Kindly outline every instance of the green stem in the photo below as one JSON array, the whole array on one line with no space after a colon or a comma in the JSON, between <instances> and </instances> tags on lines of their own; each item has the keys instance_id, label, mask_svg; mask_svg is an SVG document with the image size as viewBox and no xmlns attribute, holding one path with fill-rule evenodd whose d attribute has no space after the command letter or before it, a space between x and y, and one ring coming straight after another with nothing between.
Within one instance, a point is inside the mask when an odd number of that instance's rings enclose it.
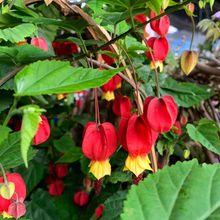
<instances>
[{"instance_id":1,"label":"green stem","mask_svg":"<svg viewBox=\"0 0 220 220\"><path fill-rule=\"evenodd\" d=\"M10 10L14 4L16 0L12 0L8 8L8 10Z\"/></svg>"},{"instance_id":2,"label":"green stem","mask_svg":"<svg viewBox=\"0 0 220 220\"><path fill-rule=\"evenodd\" d=\"M5 171L1 163L0 164L0 169L1 169L4 181L5 184L8 184Z\"/></svg>"},{"instance_id":3,"label":"green stem","mask_svg":"<svg viewBox=\"0 0 220 220\"><path fill-rule=\"evenodd\" d=\"M190 16L190 17L192 24L192 36L190 46L190 52L192 50L192 46L194 38L195 32L195 23L193 17L194 16Z\"/></svg>"},{"instance_id":4,"label":"green stem","mask_svg":"<svg viewBox=\"0 0 220 220\"><path fill-rule=\"evenodd\" d=\"M82 49L84 54L85 53L87 56L88 54L88 52L84 41L82 37L81 33L77 33L77 35L79 38L82 44Z\"/></svg>"},{"instance_id":5,"label":"green stem","mask_svg":"<svg viewBox=\"0 0 220 220\"><path fill-rule=\"evenodd\" d=\"M132 13L132 7L129 8L129 13L132 25L132 29L135 30L135 25Z\"/></svg>"},{"instance_id":6,"label":"green stem","mask_svg":"<svg viewBox=\"0 0 220 220\"><path fill-rule=\"evenodd\" d=\"M3 127L6 127L9 121L12 116L14 111L16 108L18 102L20 98L16 97L15 96L14 102L10 109L8 114L3 124Z\"/></svg>"}]
</instances>

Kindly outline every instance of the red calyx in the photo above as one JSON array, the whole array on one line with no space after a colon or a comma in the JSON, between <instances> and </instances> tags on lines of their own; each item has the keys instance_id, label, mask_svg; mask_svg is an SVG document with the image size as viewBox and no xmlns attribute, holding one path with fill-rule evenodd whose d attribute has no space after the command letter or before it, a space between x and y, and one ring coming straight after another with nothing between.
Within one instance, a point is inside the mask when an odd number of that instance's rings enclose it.
<instances>
[{"instance_id":1,"label":"red calyx","mask_svg":"<svg viewBox=\"0 0 220 220\"><path fill-rule=\"evenodd\" d=\"M177 121L176 121L173 126L177 128L173 128L172 131L176 133L177 133L178 137L179 136L182 134L181 127L180 123Z\"/></svg>"},{"instance_id":2,"label":"red calyx","mask_svg":"<svg viewBox=\"0 0 220 220\"><path fill-rule=\"evenodd\" d=\"M113 59L112 57L111 57L105 54L101 54L102 59L109 65L113 64L115 61L116 60L118 59L116 58ZM109 47L111 46L108 46L102 49L104 51L108 51L113 52L111 48Z\"/></svg>"},{"instance_id":3,"label":"red calyx","mask_svg":"<svg viewBox=\"0 0 220 220\"><path fill-rule=\"evenodd\" d=\"M45 39L41 37L39 38L32 38L31 41L31 45L37 46L38 47L46 51L47 52L48 51L48 47Z\"/></svg>"},{"instance_id":4,"label":"red calyx","mask_svg":"<svg viewBox=\"0 0 220 220\"><path fill-rule=\"evenodd\" d=\"M161 62L165 60L168 54L169 50L169 45L167 40L166 37L159 37L161 38L155 37L151 37L147 42L149 47L153 50L152 53L153 56L155 61L159 61ZM146 54L149 60L153 60L152 59L150 52L147 51Z\"/></svg>"},{"instance_id":5,"label":"red calyx","mask_svg":"<svg viewBox=\"0 0 220 220\"><path fill-rule=\"evenodd\" d=\"M101 90L102 88L103 92L108 92L108 91L112 92L117 89L117 88L120 84L122 79L121 78L120 76L116 75L112 77L107 83L102 86L101 85Z\"/></svg>"},{"instance_id":6,"label":"red calyx","mask_svg":"<svg viewBox=\"0 0 220 220\"><path fill-rule=\"evenodd\" d=\"M138 117L137 115L134 115L130 113L124 113L126 114L122 115L118 129L118 134L119 140L123 148L128 151L131 156L135 157L139 155L147 155L150 151L152 147L153 141L152 135L152 131L149 125L144 119L142 115ZM158 137L155 135L154 139Z\"/></svg>"},{"instance_id":7,"label":"red calyx","mask_svg":"<svg viewBox=\"0 0 220 220\"><path fill-rule=\"evenodd\" d=\"M154 97L153 96L149 97L145 100L144 107L144 111L143 116L144 114L145 119L149 124L152 129L156 132L163 133L168 132L175 122L177 117L177 106L172 96L167 95L160 98Z\"/></svg>"},{"instance_id":8,"label":"red calyx","mask_svg":"<svg viewBox=\"0 0 220 220\"><path fill-rule=\"evenodd\" d=\"M62 194L65 188L65 186L62 180L56 179L52 179L49 181L51 181L49 185L49 194L53 196L58 196Z\"/></svg>"},{"instance_id":9,"label":"red calyx","mask_svg":"<svg viewBox=\"0 0 220 220\"><path fill-rule=\"evenodd\" d=\"M79 51L79 46L77 44L70 42L56 42L56 41L52 43L53 48L55 52L56 56L67 55L71 55L73 53L78 53Z\"/></svg>"},{"instance_id":10,"label":"red calyx","mask_svg":"<svg viewBox=\"0 0 220 220\"><path fill-rule=\"evenodd\" d=\"M50 127L46 117L44 116L40 116L42 120L39 124L38 127L38 129L34 137L34 145L36 145L40 144L44 142L49 138L50 134Z\"/></svg>"},{"instance_id":11,"label":"red calyx","mask_svg":"<svg viewBox=\"0 0 220 220\"><path fill-rule=\"evenodd\" d=\"M102 204L98 206L95 211L96 218L99 219L102 215L102 213L104 209L104 204Z\"/></svg>"},{"instance_id":12,"label":"red calyx","mask_svg":"<svg viewBox=\"0 0 220 220\"><path fill-rule=\"evenodd\" d=\"M88 202L88 195L86 190L83 191L79 190L74 196L74 201L77 205L82 206L86 205Z\"/></svg>"},{"instance_id":13,"label":"red calyx","mask_svg":"<svg viewBox=\"0 0 220 220\"><path fill-rule=\"evenodd\" d=\"M15 186L15 192L12 197L12 198L8 200L3 198L0 194L0 213L3 213L1 212L6 211L7 213L10 204L12 203L12 199L15 200L17 199L16 194L15 194L16 192L19 200L23 202L26 196L26 186L22 178L19 174L15 173L10 173L12 174L6 173L7 177L7 181L9 182L13 182ZM4 180L2 176L0 176L0 183L3 183L4 181Z\"/></svg>"},{"instance_id":14,"label":"red calyx","mask_svg":"<svg viewBox=\"0 0 220 220\"><path fill-rule=\"evenodd\" d=\"M67 164L57 164L55 168L55 172L58 178L63 178L67 175L68 171L68 167Z\"/></svg>"},{"instance_id":15,"label":"red calyx","mask_svg":"<svg viewBox=\"0 0 220 220\"><path fill-rule=\"evenodd\" d=\"M162 37L166 35L168 33L170 25L170 21L168 16L166 15L158 19L153 21L150 23L151 27L156 33ZM151 10L150 19L152 19L157 16L155 12ZM163 11L161 11L161 14L165 12Z\"/></svg>"},{"instance_id":16,"label":"red calyx","mask_svg":"<svg viewBox=\"0 0 220 220\"><path fill-rule=\"evenodd\" d=\"M121 94L118 94L114 100L113 104L112 109L115 115L119 116L120 117L126 112L130 112L130 110L132 107L131 101L129 100L127 96L121 96Z\"/></svg>"},{"instance_id":17,"label":"red calyx","mask_svg":"<svg viewBox=\"0 0 220 220\"><path fill-rule=\"evenodd\" d=\"M118 144L117 135L114 126L110 123L106 122L98 126L97 125L97 124L93 122L89 122L85 127L83 134L83 137L82 150L85 156L92 160L97 161L103 161L107 159L114 153L116 149Z\"/></svg>"}]
</instances>

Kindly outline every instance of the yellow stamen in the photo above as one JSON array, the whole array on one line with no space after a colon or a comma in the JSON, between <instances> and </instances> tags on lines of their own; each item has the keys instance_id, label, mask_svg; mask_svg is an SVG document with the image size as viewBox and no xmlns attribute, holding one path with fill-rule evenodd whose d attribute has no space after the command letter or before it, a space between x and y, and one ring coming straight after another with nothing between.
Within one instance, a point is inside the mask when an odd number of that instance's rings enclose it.
<instances>
[{"instance_id":1,"label":"yellow stamen","mask_svg":"<svg viewBox=\"0 0 220 220\"><path fill-rule=\"evenodd\" d=\"M159 67L161 73L163 70L163 62L157 61L155 63L157 69ZM150 65L150 69L152 69L152 71L155 67L154 68L154 64L151 60Z\"/></svg>"},{"instance_id":2,"label":"yellow stamen","mask_svg":"<svg viewBox=\"0 0 220 220\"><path fill-rule=\"evenodd\" d=\"M113 92L107 91L109 92L104 93L106 92L103 92L102 97L102 99L104 99L108 101L114 100L115 99L114 92Z\"/></svg>"},{"instance_id":3,"label":"yellow stamen","mask_svg":"<svg viewBox=\"0 0 220 220\"><path fill-rule=\"evenodd\" d=\"M62 94L58 94L56 95L58 100L60 100L64 98L65 96Z\"/></svg>"},{"instance_id":4,"label":"yellow stamen","mask_svg":"<svg viewBox=\"0 0 220 220\"><path fill-rule=\"evenodd\" d=\"M104 161L91 161L89 165L90 169L89 172L91 172L98 180L105 176L106 175L111 175L111 166L108 160L108 159Z\"/></svg>"},{"instance_id":5,"label":"yellow stamen","mask_svg":"<svg viewBox=\"0 0 220 220\"><path fill-rule=\"evenodd\" d=\"M149 160L148 156L145 156L141 157L143 156L131 157L129 154L128 156L125 163L124 171L129 170L132 172L138 177L145 169L153 171L152 170L152 169L150 165L148 164L150 164L150 160Z\"/></svg>"},{"instance_id":6,"label":"yellow stamen","mask_svg":"<svg viewBox=\"0 0 220 220\"><path fill-rule=\"evenodd\" d=\"M4 217L2 218L13 218L13 217L9 215L6 211L3 211L1 215Z\"/></svg>"}]
</instances>

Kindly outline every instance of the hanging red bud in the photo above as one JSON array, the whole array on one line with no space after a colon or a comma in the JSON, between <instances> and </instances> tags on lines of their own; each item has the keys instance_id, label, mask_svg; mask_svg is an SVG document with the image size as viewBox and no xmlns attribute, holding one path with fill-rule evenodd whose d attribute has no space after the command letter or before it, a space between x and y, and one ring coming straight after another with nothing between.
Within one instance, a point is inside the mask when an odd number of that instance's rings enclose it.
<instances>
[{"instance_id":1,"label":"hanging red bud","mask_svg":"<svg viewBox=\"0 0 220 220\"><path fill-rule=\"evenodd\" d=\"M190 3L186 6L188 10L192 13L194 13L195 7L196 6L192 3ZM186 10L186 14L189 16L192 16L187 12Z\"/></svg>"},{"instance_id":2,"label":"hanging red bud","mask_svg":"<svg viewBox=\"0 0 220 220\"><path fill-rule=\"evenodd\" d=\"M150 25L153 30L159 35L162 37L166 35L168 33L170 25L170 21L168 16L166 15L158 19L151 22ZM155 12L153 11L151 11L150 18L151 19L155 18L157 16ZM161 11L161 14L165 12L163 11Z\"/></svg>"},{"instance_id":3,"label":"hanging red bud","mask_svg":"<svg viewBox=\"0 0 220 220\"><path fill-rule=\"evenodd\" d=\"M54 51L57 57L58 56L67 55L71 55L73 53L78 53L79 51L79 46L77 44L70 42L53 42L52 44Z\"/></svg>"},{"instance_id":4,"label":"hanging red bud","mask_svg":"<svg viewBox=\"0 0 220 220\"><path fill-rule=\"evenodd\" d=\"M97 124L93 122L89 122L85 127L83 134L83 137L82 150L85 156L91 160L91 162L89 166L90 167L90 171L98 180L106 175L110 175L111 173L111 166L108 160L109 157L114 153L116 149L118 144L117 135L114 126L110 123L106 122L98 126Z\"/></svg>"},{"instance_id":5,"label":"hanging red bud","mask_svg":"<svg viewBox=\"0 0 220 220\"><path fill-rule=\"evenodd\" d=\"M198 61L198 53L195 51L184 50L182 54L180 59L181 67L183 71L186 75L190 74L190 73L195 67Z\"/></svg>"},{"instance_id":6,"label":"hanging red bud","mask_svg":"<svg viewBox=\"0 0 220 220\"><path fill-rule=\"evenodd\" d=\"M167 95L160 98L154 97L153 96L149 97L145 100L144 107L144 114L143 112L146 122L147 120L149 124L152 129L157 132L162 133L168 132L175 122L177 117L177 106L172 96Z\"/></svg>"},{"instance_id":7,"label":"hanging red bud","mask_svg":"<svg viewBox=\"0 0 220 220\"><path fill-rule=\"evenodd\" d=\"M188 117L185 115L181 115L180 118L180 122L182 125L186 125L188 121Z\"/></svg>"},{"instance_id":8,"label":"hanging red bud","mask_svg":"<svg viewBox=\"0 0 220 220\"><path fill-rule=\"evenodd\" d=\"M74 196L74 200L75 204L79 205L80 206L85 206L88 202L88 195L86 190L83 191L79 190Z\"/></svg>"},{"instance_id":9,"label":"hanging red bud","mask_svg":"<svg viewBox=\"0 0 220 220\"><path fill-rule=\"evenodd\" d=\"M87 188L91 187L92 183L92 181L89 177L85 177L83 180L83 185Z\"/></svg>"},{"instance_id":10,"label":"hanging red bud","mask_svg":"<svg viewBox=\"0 0 220 220\"><path fill-rule=\"evenodd\" d=\"M58 178L63 178L67 175L68 171L68 167L67 164L57 164L55 168L55 172Z\"/></svg>"},{"instance_id":11,"label":"hanging red bud","mask_svg":"<svg viewBox=\"0 0 220 220\"><path fill-rule=\"evenodd\" d=\"M104 209L104 204L102 204L96 208L95 211L95 215L98 220L102 215L102 213Z\"/></svg>"},{"instance_id":12,"label":"hanging red bud","mask_svg":"<svg viewBox=\"0 0 220 220\"><path fill-rule=\"evenodd\" d=\"M182 133L180 123L177 121L176 121L173 126L177 128L173 128L172 131L176 133L178 134L176 135L180 136Z\"/></svg>"},{"instance_id":13,"label":"hanging red bud","mask_svg":"<svg viewBox=\"0 0 220 220\"><path fill-rule=\"evenodd\" d=\"M101 54L102 59L109 65L113 64L117 59L118 58L113 58L105 54ZM108 46L103 49L102 50L102 51L106 51L113 52L110 46Z\"/></svg>"},{"instance_id":14,"label":"hanging red bud","mask_svg":"<svg viewBox=\"0 0 220 220\"><path fill-rule=\"evenodd\" d=\"M49 194L52 196L58 196L62 194L65 188L65 186L62 180L56 179L51 178L50 180L49 189Z\"/></svg>"},{"instance_id":15,"label":"hanging red bud","mask_svg":"<svg viewBox=\"0 0 220 220\"><path fill-rule=\"evenodd\" d=\"M8 214L14 218L17 219L24 215L26 212L25 204L24 204L22 200L18 200L18 201L13 200L8 209Z\"/></svg>"},{"instance_id":16,"label":"hanging red bud","mask_svg":"<svg viewBox=\"0 0 220 220\"><path fill-rule=\"evenodd\" d=\"M41 37L39 38L32 38L31 41L31 45L37 46L38 47L46 51L47 52L48 51L48 47L45 39Z\"/></svg>"},{"instance_id":17,"label":"hanging red bud","mask_svg":"<svg viewBox=\"0 0 220 220\"><path fill-rule=\"evenodd\" d=\"M160 71L164 70L163 69L163 62L166 58L168 54L169 50L169 45L167 40L166 37L159 37L161 38L155 37L151 37L147 42L150 49L151 47L152 51L151 53L148 50L146 53L147 56L150 61L151 61L150 66L151 69L154 69L154 64L152 60L152 57L153 55L155 63L156 67L160 67ZM151 54L152 52L152 56L151 57Z\"/></svg>"},{"instance_id":18,"label":"hanging red bud","mask_svg":"<svg viewBox=\"0 0 220 220\"><path fill-rule=\"evenodd\" d=\"M44 116L39 116L41 117L41 121L38 126L38 129L34 137L33 142L34 140L34 145L36 145L40 144L44 142L49 138L50 134L50 127L46 117Z\"/></svg>"},{"instance_id":19,"label":"hanging red bud","mask_svg":"<svg viewBox=\"0 0 220 220\"><path fill-rule=\"evenodd\" d=\"M112 109L115 115L119 116L120 117L126 112L130 112L130 110L132 107L131 101L129 100L127 96L121 96L121 94L118 94L115 99L113 103Z\"/></svg>"}]
</instances>

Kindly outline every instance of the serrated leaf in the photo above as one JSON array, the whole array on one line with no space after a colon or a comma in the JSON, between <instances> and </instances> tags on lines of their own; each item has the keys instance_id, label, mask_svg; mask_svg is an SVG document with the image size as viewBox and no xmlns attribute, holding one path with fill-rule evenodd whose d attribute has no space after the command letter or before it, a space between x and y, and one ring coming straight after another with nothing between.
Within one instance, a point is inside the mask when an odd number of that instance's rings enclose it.
<instances>
[{"instance_id":1,"label":"serrated leaf","mask_svg":"<svg viewBox=\"0 0 220 220\"><path fill-rule=\"evenodd\" d=\"M220 193L219 189L220 185L220 164L208 165L204 163L202 167L198 163L195 159L188 162L178 162L174 165L170 167L167 166L157 172L157 173L148 175L138 186L132 186L127 195L127 199L124 203L123 213L121 216L121 220L134 219L144 220L146 219L153 220L157 219L170 220L180 220L191 219L195 220L208 219L218 219L220 216Z\"/></svg>"},{"instance_id":2,"label":"serrated leaf","mask_svg":"<svg viewBox=\"0 0 220 220\"><path fill-rule=\"evenodd\" d=\"M15 91L17 96L34 95L52 94L65 93L70 93L87 89L88 88L93 88L101 86L105 83L117 73L125 68L116 69L112 70L103 70L93 69L78 67L72 67L69 62L57 61L50 61L46 60L36 62L25 67L16 75L15 80L16 87Z\"/></svg>"},{"instance_id":3,"label":"serrated leaf","mask_svg":"<svg viewBox=\"0 0 220 220\"><path fill-rule=\"evenodd\" d=\"M63 136L59 139L58 140L54 140L53 143L54 147L60 152L64 153L66 152L74 147L75 147L75 143L72 138L69 135L65 135Z\"/></svg>"},{"instance_id":4,"label":"serrated leaf","mask_svg":"<svg viewBox=\"0 0 220 220\"><path fill-rule=\"evenodd\" d=\"M204 118L200 120L198 126L195 127L195 126L191 124L187 124L186 128L189 135L193 140L200 143L209 150L216 153L216 154L220 155L220 140L218 134L219 129L215 122Z\"/></svg>"},{"instance_id":5,"label":"serrated leaf","mask_svg":"<svg viewBox=\"0 0 220 220\"><path fill-rule=\"evenodd\" d=\"M0 144L7 138L9 133L11 130L10 128L6 127L4 127L0 125Z\"/></svg>"},{"instance_id":6,"label":"serrated leaf","mask_svg":"<svg viewBox=\"0 0 220 220\"><path fill-rule=\"evenodd\" d=\"M22 164L23 164L23 160L20 153L20 132L14 132L16 133L9 134L7 139L4 140L0 146L0 154L1 162L3 166L6 170L10 168L13 168ZM28 160L30 160L35 156L36 152L36 150L33 150L31 147L30 149L27 156Z\"/></svg>"},{"instance_id":7,"label":"serrated leaf","mask_svg":"<svg viewBox=\"0 0 220 220\"><path fill-rule=\"evenodd\" d=\"M0 38L6 41L9 41L13 43L23 41L25 40L25 37L29 37L31 34L35 32L36 28L33 24L21 24L12 28L8 28L2 29L0 31Z\"/></svg>"},{"instance_id":8,"label":"serrated leaf","mask_svg":"<svg viewBox=\"0 0 220 220\"><path fill-rule=\"evenodd\" d=\"M82 155L82 149L78 147L73 147L65 153L62 157L58 159L56 163L72 163L80 159Z\"/></svg>"},{"instance_id":9,"label":"serrated leaf","mask_svg":"<svg viewBox=\"0 0 220 220\"><path fill-rule=\"evenodd\" d=\"M101 220L115 220L120 219L120 215L123 209L123 202L126 198L127 191L118 191L107 199L104 203L104 208L103 213L100 219Z\"/></svg>"},{"instance_id":10,"label":"serrated leaf","mask_svg":"<svg viewBox=\"0 0 220 220\"><path fill-rule=\"evenodd\" d=\"M36 190L31 196L31 201L27 203L26 204L26 217L27 217L31 220L41 219L48 220L60 220L60 219L56 212L56 208L55 207L53 198L49 195L49 193L41 189Z\"/></svg>"},{"instance_id":11,"label":"serrated leaf","mask_svg":"<svg viewBox=\"0 0 220 220\"><path fill-rule=\"evenodd\" d=\"M37 110L33 107L30 107L26 109L25 108L22 120L21 139L21 154L24 161L24 163L26 167L28 166L27 161L27 156L28 150L30 146L32 140L37 131L39 122L40 122L40 111L35 111Z\"/></svg>"},{"instance_id":12,"label":"serrated leaf","mask_svg":"<svg viewBox=\"0 0 220 220\"><path fill-rule=\"evenodd\" d=\"M128 182L132 180L132 176L131 172L127 172L121 171L117 170L119 171L115 171L111 173L111 176L107 176L106 179L106 181L108 181L114 184L116 184L118 182Z\"/></svg>"},{"instance_id":13,"label":"serrated leaf","mask_svg":"<svg viewBox=\"0 0 220 220\"><path fill-rule=\"evenodd\" d=\"M149 50L146 46L139 42L134 38L129 36L126 36L125 41L126 47L128 51L136 51L138 50L149 51Z\"/></svg>"}]
</instances>

